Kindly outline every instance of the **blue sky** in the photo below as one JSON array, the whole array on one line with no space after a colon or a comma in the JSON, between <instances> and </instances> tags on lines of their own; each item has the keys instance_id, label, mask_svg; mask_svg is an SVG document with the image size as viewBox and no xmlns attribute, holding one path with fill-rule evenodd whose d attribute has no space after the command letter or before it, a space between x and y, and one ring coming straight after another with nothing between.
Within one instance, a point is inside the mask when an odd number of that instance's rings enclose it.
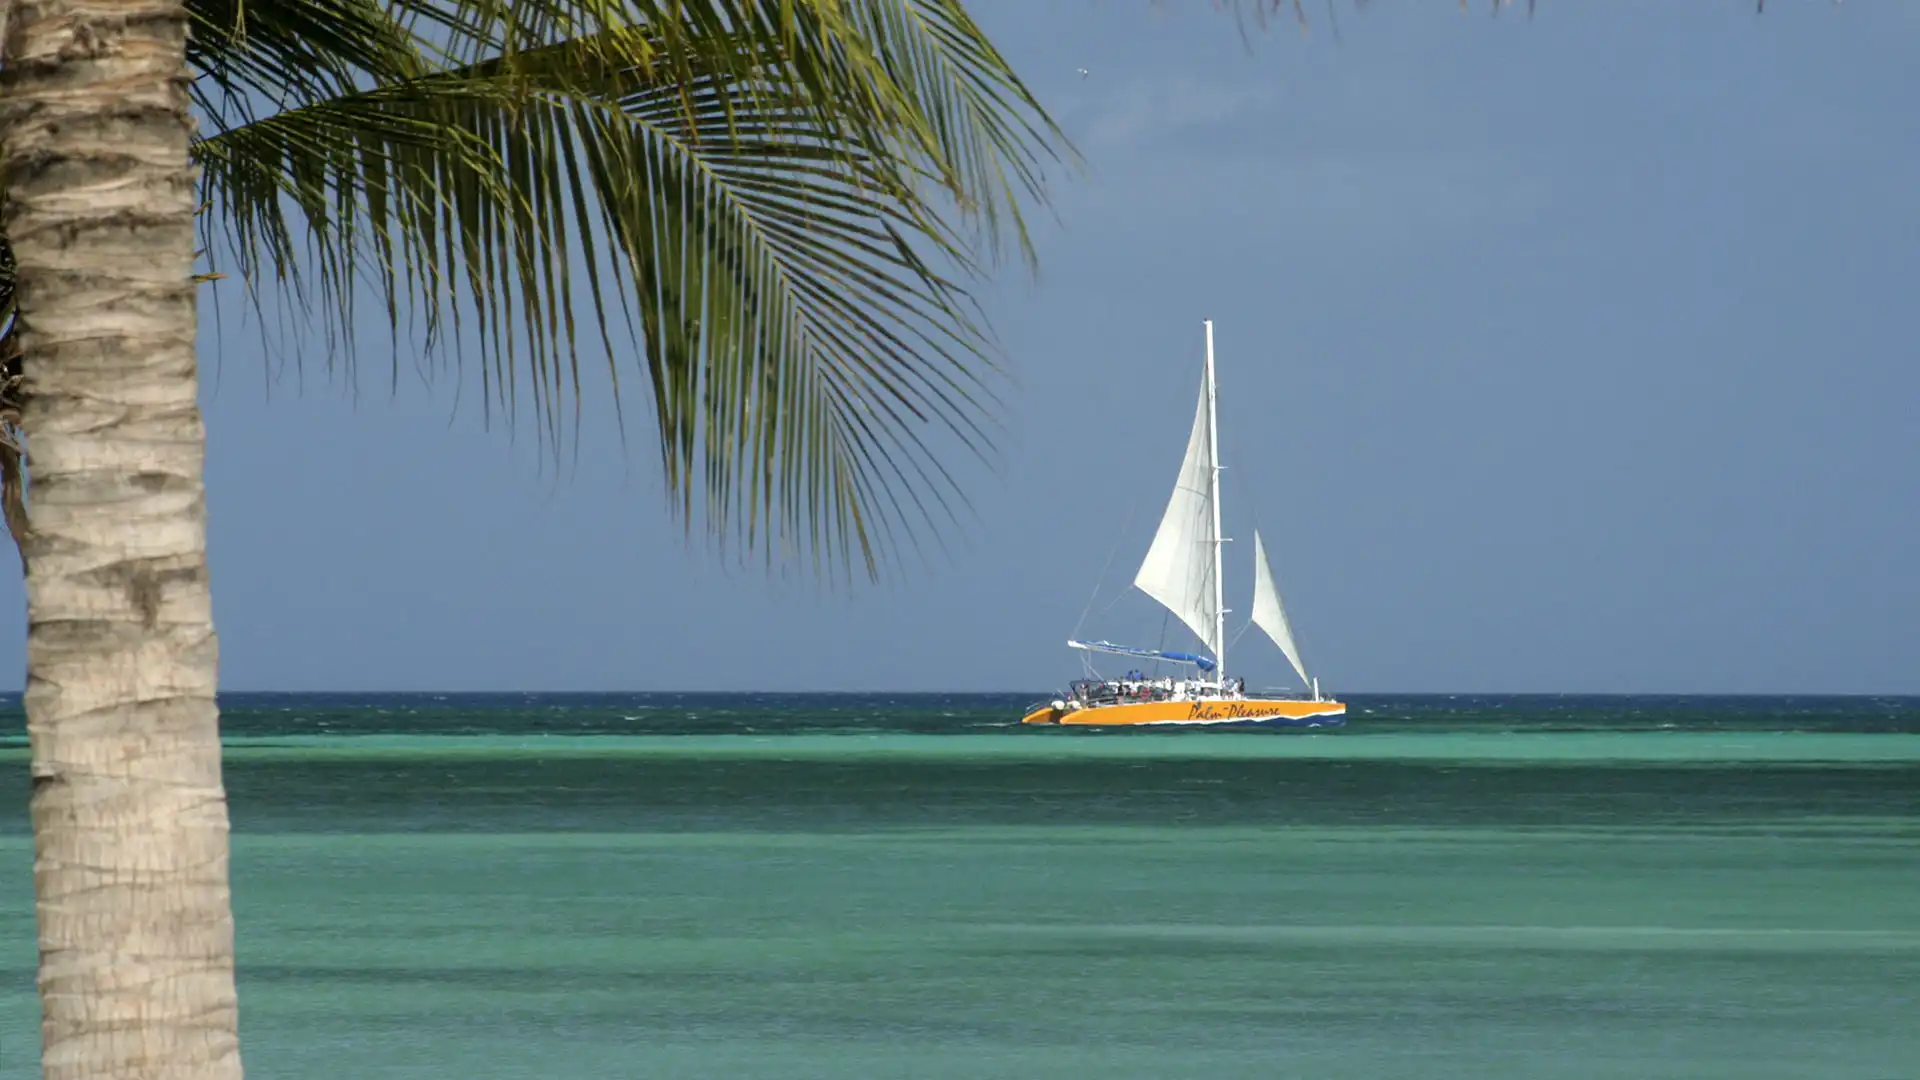
<instances>
[{"instance_id":1,"label":"blue sky","mask_svg":"<svg viewBox=\"0 0 1920 1080\"><path fill-rule=\"evenodd\" d=\"M1041 278L1009 268L983 294L1018 377L996 466L961 470L976 513L949 556L900 585L838 592L729 569L666 519L644 433L624 452L607 417L590 417L579 467L556 480L532 444L482 430L476 402L370 370L356 402L318 376L269 384L237 303L203 306L213 576L227 688L247 689L1045 689L1078 673L1064 642L1103 583L1086 634L1153 641L1163 622L1150 600L1123 589L1150 539L1187 437L1205 317L1217 321L1228 533L1248 541L1257 515L1308 662L1343 691L1919 692L1920 367L1913 363L1920 255L1920 7L1896 3L1705 3L1544 1L1535 20L1436 3L1338 7L1338 41L1322 4L1307 35L1285 20L1247 39L1212 4L1109 0L976 0L975 11L1088 156L1092 174L1064 186L1040 232ZM1278 650L1248 635L1233 662L1257 684L1285 672ZM1248 609L1250 542L1229 563L1229 606ZM0 663L21 670L22 627L0 632Z\"/></svg>"}]
</instances>

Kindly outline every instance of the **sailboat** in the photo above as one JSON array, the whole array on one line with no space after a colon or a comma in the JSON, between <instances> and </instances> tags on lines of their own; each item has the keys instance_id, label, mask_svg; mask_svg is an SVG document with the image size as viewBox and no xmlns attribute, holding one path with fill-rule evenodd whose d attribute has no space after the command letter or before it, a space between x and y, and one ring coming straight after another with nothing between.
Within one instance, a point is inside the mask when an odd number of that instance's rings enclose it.
<instances>
[{"instance_id":1,"label":"sailboat","mask_svg":"<svg viewBox=\"0 0 1920 1080\"><path fill-rule=\"evenodd\" d=\"M1325 728L1344 724L1345 704L1322 695L1318 680L1308 674L1279 595L1260 533L1254 531L1254 595L1250 620L1280 649L1306 688L1307 696L1246 695L1244 681L1226 678L1226 645L1221 516L1213 324L1204 322L1206 343L1203 385L1181 470L1155 537L1132 583L1198 635L1204 652L1138 648L1103 641L1068 640L1069 647L1087 652L1167 662L1195 669L1191 678L1153 678L1138 670L1121 679L1085 679L1073 682L1065 695L1030 709L1022 723L1100 726L1194 724L1256 724Z\"/></svg>"}]
</instances>

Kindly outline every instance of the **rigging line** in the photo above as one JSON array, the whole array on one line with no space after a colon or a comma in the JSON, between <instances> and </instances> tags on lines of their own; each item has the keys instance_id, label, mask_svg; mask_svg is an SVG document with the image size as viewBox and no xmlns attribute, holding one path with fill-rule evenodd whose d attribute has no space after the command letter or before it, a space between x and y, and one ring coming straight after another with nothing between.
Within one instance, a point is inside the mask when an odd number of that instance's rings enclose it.
<instances>
[{"instance_id":1,"label":"rigging line","mask_svg":"<svg viewBox=\"0 0 1920 1080\"><path fill-rule=\"evenodd\" d=\"M1160 669L1165 662L1163 658L1156 656L1151 661L1155 676L1158 677ZM1163 610L1163 624L1159 635L1164 640L1166 622L1170 617L1170 613ZM1164 651L1164 641L1155 645L1155 651Z\"/></svg>"},{"instance_id":2,"label":"rigging line","mask_svg":"<svg viewBox=\"0 0 1920 1080\"><path fill-rule=\"evenodd\" d=\"M1076 624L1071 636L1075 638L1079 637L1102 587L1106 576L1125 536L1138 502L1137 498L1129 502L1126 516L1121 529L1116 534L1116 538L1086 606ZM1124 593L1124 589L1101 611L1102 615L1113 606Z\"/></svg>"},{"instance_id":3,"label":"rigging line","mask_svg":"<svg viewBox=\"0 0 1920 1080\"><path fill-rule=\"evenodd\" d=\"M1081 655L1084 677L1099 681L1105 681L1096 668L1092 655L1084 652Z\"/></svg>"},{"instance_id":4,"label":"rigging line","mask_svg":"<svg viewBox=\"0 0 1920 1080\"><path fill-rule=\"evenodd\" d=\"M1122 589L1102 608L1096 613L1096 617L1104 616L1109 611L1128 595L1126 590Z\"/></svg>"},{"instance_id":5,"label":"rigging line","mask_svg":"<svg viewBox=\"0 0 1920 1080\"><path fill-rule=\"evenodd\" d=\"M1156 651L1165 651L1165 642L1167 627L1171 617L1171 612L1163 613L1163 622ZM1165 662L1162 658L1156 658L1154 662L1154 677L1159 678Z\"/></svg>"}]
</instances>

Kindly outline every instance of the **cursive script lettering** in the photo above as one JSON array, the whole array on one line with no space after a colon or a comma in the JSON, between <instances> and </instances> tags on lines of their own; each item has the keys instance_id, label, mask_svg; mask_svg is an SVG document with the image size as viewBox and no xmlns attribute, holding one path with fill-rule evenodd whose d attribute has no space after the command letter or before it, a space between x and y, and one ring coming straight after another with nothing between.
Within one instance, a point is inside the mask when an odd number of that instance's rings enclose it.
<instances>
[{"instance_id":1,"label":"cursive script lettering","mask_svg":"<svg viewBox=\"0 0 1920 1080\"><path fill-rule=\"evenodd\" d=\"M1261 708L1242 703L1214 702L1196 702L1190 707L1188 720L1239 720L1262 719L1274 715L1270 708Z\"/></svg>"}]
</instances>

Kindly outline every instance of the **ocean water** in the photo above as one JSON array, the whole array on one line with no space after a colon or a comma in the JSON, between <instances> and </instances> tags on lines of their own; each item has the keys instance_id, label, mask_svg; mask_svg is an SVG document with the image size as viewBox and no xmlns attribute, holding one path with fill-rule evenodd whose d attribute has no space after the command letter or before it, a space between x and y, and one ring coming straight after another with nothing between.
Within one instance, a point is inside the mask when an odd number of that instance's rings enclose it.
<instances>
[{"instance_id":1,"label":"ocean water","mask_svg":"<svg viewBox=\"0 0 1920 1080\"><path fill-rule=\"evenodd\" d=\"M1003 695L233 695L224 701L245 1051L250 1075L263 1078L1036 1078L1683 1078L1915 1080L1920 1067L1920 698L1356 697L1340 732L1022 730L1011 723L1037 694ZM0 1077L34 1076L37 1026L24 738L16 699L0 700Z\"/></svg>"}]
</instances>

